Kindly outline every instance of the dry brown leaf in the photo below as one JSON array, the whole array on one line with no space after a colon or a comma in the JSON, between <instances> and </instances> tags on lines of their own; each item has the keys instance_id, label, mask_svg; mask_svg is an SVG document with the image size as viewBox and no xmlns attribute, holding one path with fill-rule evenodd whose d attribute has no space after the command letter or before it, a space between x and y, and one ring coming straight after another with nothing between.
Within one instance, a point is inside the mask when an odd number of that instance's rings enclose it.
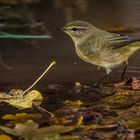
<instances>
[{"instance_id":1,"label":"dry brown leaf","mask_svg":"<svg viewBox=\"0 0 140 140\"><path fill-rule=\"evenodd\" d=\"M140 88L140 80L138 78L134 77L132 77L132 81L131 86L132 84L132 89L137 90L139 90Z\"/></svg>"}]
</instances>

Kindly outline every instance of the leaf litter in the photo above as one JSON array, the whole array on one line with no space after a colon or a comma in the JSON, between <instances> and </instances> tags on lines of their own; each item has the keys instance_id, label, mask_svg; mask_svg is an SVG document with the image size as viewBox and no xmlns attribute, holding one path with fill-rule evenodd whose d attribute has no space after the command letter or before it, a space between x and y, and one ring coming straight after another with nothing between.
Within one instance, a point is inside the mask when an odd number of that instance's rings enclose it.
<instances>
[{"instance_id":1,"label":"leaf litter","mask_svg":"<svg viewBox=\"0 0 140 140\"><path fill-rule=\"evenodd\" d=\"M74 131L74 127L70 126L58 126L60 125L55 126L51 126L47 127L39 128L39 125L31 120L26 121L28 122L22 123L17 123L13 129L11 128L6 127L4 126L0 126L0 129L4 131L9 134L16 136L20 136L26 140L58 140L62 139L63 140L63 138L69 140L67 139L71 139L70 135L65 137L59 135L62 134L72 131L73 129ZM78 138L78 136L72 136L72 138Z\"/></svg>"},{"instance_id":2,"label":"leaf litter","mask_svg":"<svg viewBox=\"0 0 140 140\"><path fill-rule=\"evenodd\" d=\"M92 85L83 85L79 82L75 82L74 84L52 84L47 86L45 91L42 93L36 90L31 90L34 86L45 74L55 63L53 62L37 80L26 90L17 89L13 89L8 93L0 93L0 102L4 102L9 104L17 108L17 112L11 114L7 113L0 117L2 122L4 119L4 125L0 125L0 132L2 136L7 138L12 139L16 138L17 140L21 138L27 140L95 140L101 140L105 139L110 140L134 140L140 139L140 88L139 90L140 84L139 78L133 77L127 80L105 86L100 86L99 88L93 89ZM32 109L33 113L29 112L24 109ZM35 105L38 110L33 109ZM24 110L24 112L20 111L18 110Z\"/></svg>"},{"instance_id":3,"label":"leaf litter","mask_svg":"<svg viewBox=\"0 0 140 140\"><path fill-rule=\"evenodd\" d=\"M22 113L18 113L14 115L12 114L7 114L2 117L3 120L8 120L14 122L19 122L17 123L21 122L24 122L31 119L33 120L40 119L42 116L42 114L36 113L36 114Z\"/></svg>"},{"instance_id":4,"label":"leaf litter","mask_svg":"<svg viewBox=\"0 0 140 140\"><path fill-rule=\"evenodd\" d=\"M29 92L24 96L22 98L23 93L22 95L23 91L21 92L16 92L18 91L22 91L18 89L13 91L16 91L14 92L19 94L18 95L16 94L12 96L13 95L9 95L8 97L9 97L8 99L6 95L6 99L4 96L0 99L0 102L5 102L19 109L23 109L32 108L33 104L33 103L37 105L40 105L43 99L43 98L40 92L39 92L35 90L33 90Z\"/></svg>"}]
</instances>

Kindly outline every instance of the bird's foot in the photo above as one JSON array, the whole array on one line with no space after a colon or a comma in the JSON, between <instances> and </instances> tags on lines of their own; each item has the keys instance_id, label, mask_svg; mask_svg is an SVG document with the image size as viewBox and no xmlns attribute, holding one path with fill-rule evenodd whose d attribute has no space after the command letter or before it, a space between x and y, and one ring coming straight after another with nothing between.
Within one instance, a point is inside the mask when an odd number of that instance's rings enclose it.
<instances>
[{"instance_id":1,"label":"bird's foot","mask_svg":"<svg viewBox=\"0 0 140 140\"><path fill-rule=\"evenodd\" d=\"M125 77L121 77L121 81L125 81L129 79L128 78L126 75Z\"/></svg>"},{"instance_id":2,"label":"bird's foot","mask_svg":"<svg viewBox=\"0 0 140 140\"><path fill-rule=\"evenodd\" d=\"M88 92L95 93L99 93L98 90L101 86L102 85L96 82L95 84L91 86L88 90Z\"/></svg>"}]
</instances>

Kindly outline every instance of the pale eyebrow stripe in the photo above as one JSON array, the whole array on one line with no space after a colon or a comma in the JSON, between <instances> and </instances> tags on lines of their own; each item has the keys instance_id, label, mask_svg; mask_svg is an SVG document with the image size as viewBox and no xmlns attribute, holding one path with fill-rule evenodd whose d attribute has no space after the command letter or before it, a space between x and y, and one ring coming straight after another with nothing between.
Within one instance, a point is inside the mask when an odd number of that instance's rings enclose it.
<instances>
[{"instance_id":1,"label":"pale eyebrow stripe","mask_svg":"<svg viewBox=\"0 0 140 140\"><path fill-rule=\"evenodd\" d=\"M71 30L73 28L77 28L83 30L87 29L86 25L85 27L83 26L84 27L80 26L70 26L66 28L69 30Z\"/></svg>"}]
</instances>

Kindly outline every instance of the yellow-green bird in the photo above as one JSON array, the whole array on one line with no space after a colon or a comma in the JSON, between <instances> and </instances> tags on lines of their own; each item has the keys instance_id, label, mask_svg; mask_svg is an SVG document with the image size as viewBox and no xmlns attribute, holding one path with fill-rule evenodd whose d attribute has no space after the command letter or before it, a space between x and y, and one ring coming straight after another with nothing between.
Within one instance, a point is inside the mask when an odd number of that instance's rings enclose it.
<instances>
[{"instance_id":1,"label":"yellow-green bird","mask_svg":"<svg viewBox=\"0 0 140 140\"><path fill-rule=\"evenodd\" d=\"M83 60L87 62L99 66L97 67L102 67L106 69L106 73L108 73L101 79L103 80L112 70L114 68L124 63L125 63L125 68L122 77L123 78L126 69L127 63L128 58L136 51L140 48L140 39L138 39L124 35L119 34L115 33L112 33L99 29L91 24L87 22L83 21L74 21L65 25L62 29L63 31L69 35L72 39L75 45L75 49L78 56ZM99 83L101 80L97 82Z\"/></svg>"}]
</instances>

